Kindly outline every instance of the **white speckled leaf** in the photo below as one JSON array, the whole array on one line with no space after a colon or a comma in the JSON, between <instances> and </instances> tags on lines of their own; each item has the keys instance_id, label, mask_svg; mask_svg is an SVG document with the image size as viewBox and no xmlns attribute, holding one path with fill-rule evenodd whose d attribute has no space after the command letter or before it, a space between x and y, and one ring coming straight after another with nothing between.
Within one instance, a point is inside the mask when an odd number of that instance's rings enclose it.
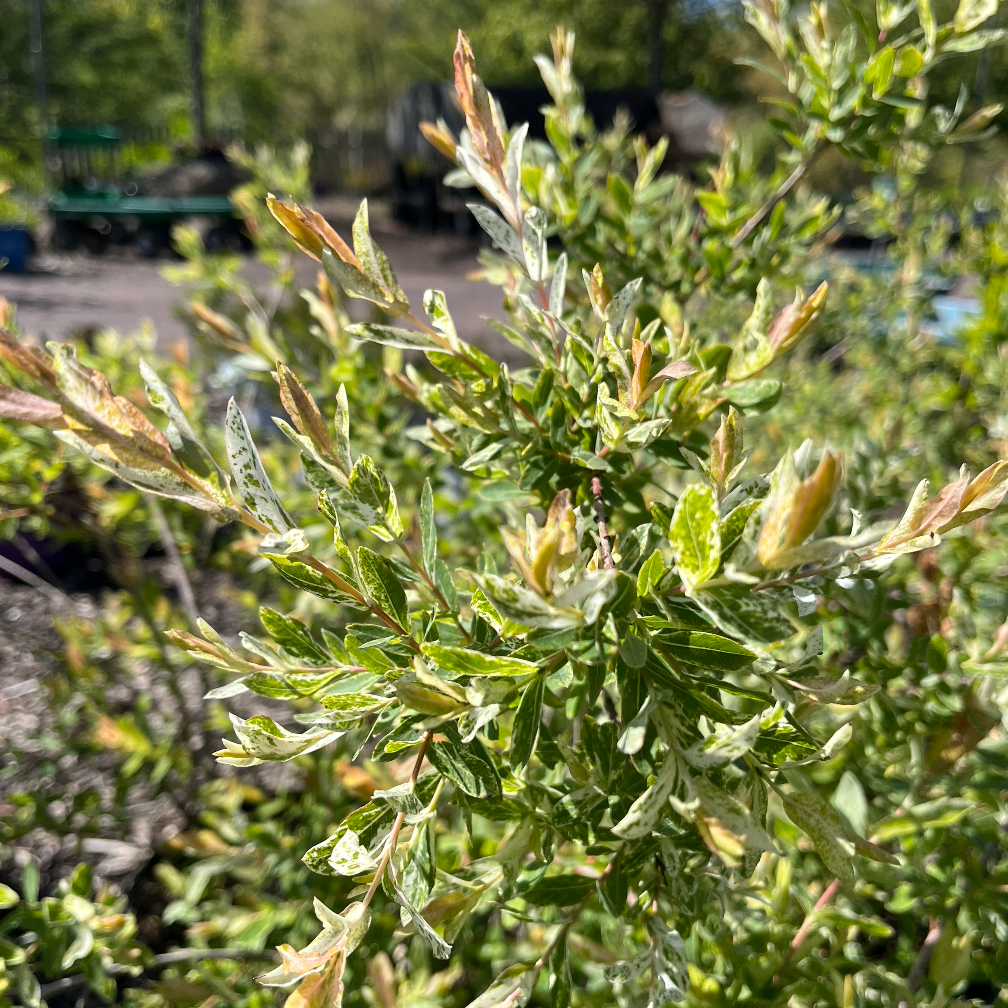
<instances>
[{"instance_id":1,"label":"white speckled leaf","mask_svg":"<svg viewBox=\"0 0 1008 1008\"><path fill-rule=\"evenodd\" d=\"M225 440L228 459L240 498L250 512L279 534L289 530L294 524L280 501L265 472L245 419L233 397L228 405L225 429Z\"/></svg>"},{"instance_id":2,"label":"white speckled leaf","mask_svg":"<svg viewBox=\"0 0 1008 1008\"><path fill-rule=\"evenodd\" d=\"M669 537L675 556L677 570L682 581L688 588L692 588L713 576L720 563L721 545L717 502L713 491L710 487L700 484L694 484L686 488L680 498L673 514Z\"/></svg>"}]
</instances>

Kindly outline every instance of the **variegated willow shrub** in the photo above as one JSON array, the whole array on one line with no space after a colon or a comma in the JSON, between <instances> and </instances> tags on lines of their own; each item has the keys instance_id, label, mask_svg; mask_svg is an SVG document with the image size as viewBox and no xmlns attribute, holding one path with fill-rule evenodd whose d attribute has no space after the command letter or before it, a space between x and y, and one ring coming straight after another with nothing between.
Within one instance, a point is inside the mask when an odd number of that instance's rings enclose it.
<instances>
[{"instance_id":1,"label":"variegated willow shrub","mask_svg":"<svg viewBox=\"0 0 1008 1008\"><path fill-rule=\"evenodd\" d=\"M843 458L805 442L765 475L747 474L746 414L778 398L782 386L764 373L809 334L824 310L825 286L777 311L763 274L781 266L772 246L793 250L825 226L829 208L798 212L786 197L817 150L830 143L882 165L893 149L934 142L925 124L955 125L926 107L922 75L942 56L985 44L977 5L964 4L952 25L937 27L927 5L918 7L920 26L884 45L859 22L836 35L818 6L794 35L784 9L749 11L784 67L796 162L762 194L735 194L732 151L700 214L680 192L689 226L653 233L639 225L659 216L674 185L655 174L661 154L641 147L636 180L606 174L605 198L627 208L621 220L566 213L600 194L599 178L576 164L585 123L569 73L571 38L557 34L550 125L555 162L524 148L524 129L505 131L463 36L455 54L456 85L469 128L459 140L431 131L488 200L473 211L503 253L512 324L506 333L528 356L529 366L513 372L458 336L443 295L431 290L417 313L370 234L365 206L354 223L351 248L316 212L269 196L268 208L303 250L321 262L327 284L375 304L397 324L340 325L341 334L414 355L389 381L428 412L426 444L524 513L468 567L445 562L454 530L437 515L429 482L410 513L383 461L356 449L352 404L344 388L309 390L322 372L299 379L297 355L278 354L274 375L288 419L276 422L300 454L303 477L332 531L332 546L306 534L295 491L274 487L238 402L228 405L221 465L154 369L142 368L150 405L168 420L163 430L63 345L44 352L7 339L4 354L35 390L4 392L7 415L38 424L126 482L251 529L263 559L307 594L360 614L349 623L324 616L318 629L265 607L260 615L270 639L244 638L246 658L207 625L172 636L184 653L238 677L209 695L218 700L249 692L291 703L293 720L238 716L218 758L237 768L296 758L336 743L402 768L401 783L379 790L304 858L313 871L350 880L349 906L315 906L323 931L301 952L287 945L263 984L291 987L290 1006L339 1004L347 959L366 934L378 892L438 958L447 958L471 915L494 905L530 927L519 957L474 1004L521 1006L540 982L557 1008L572 1000L572 960L609 963L604 975L621 1003L717 1000L696 965L704 918L746 880L784 907L790 887L789 860L778 861L776 880L756 871L803 831L821 864L823 903L876 864L900 866L890 833L869 841L855 800L843 816L815 785L818 772L843 754L855 728L849 712L879 688L851 674L823 675L823 596L861 593L880 583L896 560L934 546L944 534L992 512L1008 490L1008 462L963 474L932 495L924 480L895 519L854 516L841 533L821 535L843 479ZM704 286L715 294L755 290L755 304L731 346L683 320L685 295ZM209 309L195 314L241 353L274 354L254 323L241 340ZM447 836L476 835L485 821L505 830L502 844L446 858ZM749 990L792 980L789 950ZM910 978L873 988L883 1000L913 996ZM839 911L838 933L874 927L869 919ZM879 11L883 40L911 12ZM585 921L602 921L608 949L581 932ZM977 660L998 663L999 641ZM852 1003L842 976L836 1003ZM620 228L642 244L614 240ZM801 949L804 931L784 938Z\"/></svg>"}]
</instances>

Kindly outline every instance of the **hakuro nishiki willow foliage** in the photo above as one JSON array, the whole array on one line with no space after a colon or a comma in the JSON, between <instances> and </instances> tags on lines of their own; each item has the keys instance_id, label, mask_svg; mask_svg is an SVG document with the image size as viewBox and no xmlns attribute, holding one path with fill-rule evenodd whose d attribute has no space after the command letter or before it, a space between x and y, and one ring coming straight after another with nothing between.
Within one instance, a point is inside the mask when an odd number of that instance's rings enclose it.
<instances>
[{"instance_id":1,"label":"hakuro nishiki willow foliage","mask_svg":"<svg viewBox=\"0 0 1008 1008\"><path fill-rule=\"evenodd\" d=\"M427 291L419 318L370 234L365 203L353 224L352 248L316 212L269 197L272 213L350 296L371 300L399 325L356 324L354 337L420 353L442 379L430 382L413 366L389 378L431 414L427 439L471 478L515 485L536 503L522 527L500 529L512 570L499 571L489 550L474 570L449 570L440 554L433 494L426 484L415 521L404 521L391 484L371 457L354 455L347 398L341 389L331 424L291 368L279 364L275 375L289 420L275 421L301 451L303 471L333 529L334 555L318 557L270 481L237 402L228 406L225 436L230 474L201 443L172 393L149 367L143 373L150 403L168 419L163 432L61 344L44 354L3 334L0 353L52 398L3 388L3 414L51 428L58 438L142 490L184 501L223 521L239 520L262 535L258 552L296 587L364 614L340 636L263 608L261 618L273 641L244 638L250 662L202 622L203 639L175 632L180 649L240 677L209 695L219 699L247 691L296 702L303 731L289 731L268 717L232 718L235 736L217 756L234 767L295 758L351 734L374 760L405 760L412 769L404 783L376 794L304 857L311 869L357 880L356 901L337 910L316 903L322 933L304 950L281 946L282 965L260 978L266 985L297 986L291 1007L339 1005L345 962L364 936L378 889L401 907L402 922L444 959L476 904L490 900L555 929L539 958L509 968L472 1006L520 1008L546 969L555 1008L570 1003L568 945L590 903L627 922L640 953L606 969L617 989L648 991L653 1005L682 999L686 967L677 927L690 881L748 877L762 854L780 850L771 820L784 815L810 838L830 875L851 886L857 858L896 859L856 833L828 800L816 793L802 768L835 755L852 734L849 722L833 732L829 705L863 702L874 688L855 679L816 674L823 638L811 583L871 576L901 555L933 546L943 533L991 512L1008 492L1008 461L932 492L922 481L898 522L861 528L856 513L849 536L814 537L842 478L842 458L804 443L766 475L747 475L741 411L781 393L763 371L809 333L826 298L825 286L775 312L766 282L734 346L710 346L634 314L639 280L612 294L600 268L568 278L566 254L548 255L545 213L522 202L523 126L505 134L463 35L455 55L456 83L469 130L444 145L490 202L472 211L519 273L511 338L529 357L529 367L513 372L458 336L441 291ZM435 822L449 804L508 827L500 849L449 874L438 867ZM645 164L635 184L646 188L656 167ZM710 442L699 430L721 418Z\"/></svg>"}]
</instances>

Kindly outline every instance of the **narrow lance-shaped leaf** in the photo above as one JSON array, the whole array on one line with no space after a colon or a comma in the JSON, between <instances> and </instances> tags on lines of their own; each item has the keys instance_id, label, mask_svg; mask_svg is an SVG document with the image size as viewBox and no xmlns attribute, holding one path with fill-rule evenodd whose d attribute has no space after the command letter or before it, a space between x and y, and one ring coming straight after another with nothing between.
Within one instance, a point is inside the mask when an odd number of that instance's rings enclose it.
<instances>
[{"instance_id":1,"label":"narrow lance-shaped leaf","mask_svg":"<svg viewBox=\"0 0 1008 1008\"><path fill-rule=\"evenodd\" d=\"M266 474L245 419L233 397L228 404L225 431L225 440L228 459L240 498L250 512L275 532L284 533L294 524L279 499Z\"/></svg>"},{"instance_id":2,"label":"narrow lance-shaped leaf","mask_svg":"<svg viewBox=\"0 0 1008 1008\"><path fill-rule=\"evenodd\" d=\"M519 770L528 763L535 748L539 734L541 718L541 710L545 693L545 676L541 675L525 688L514 718L510 748L508 754L509 762L514 769Z\"/></svg>"},{"instance_id":3,"label":"narrow lance-shaped leaf","mask_svg":"<svg viewBox=\"0 0 1008 1008\"><path fill-rule=\"evenodd\" d=\"M361 583L367 594L378 607L394 619L405 635L409 633L410 621L405 591L401 583L386 560L366 547L360 546L357 552L358 569Z\"/></svg>"}]
</instances>

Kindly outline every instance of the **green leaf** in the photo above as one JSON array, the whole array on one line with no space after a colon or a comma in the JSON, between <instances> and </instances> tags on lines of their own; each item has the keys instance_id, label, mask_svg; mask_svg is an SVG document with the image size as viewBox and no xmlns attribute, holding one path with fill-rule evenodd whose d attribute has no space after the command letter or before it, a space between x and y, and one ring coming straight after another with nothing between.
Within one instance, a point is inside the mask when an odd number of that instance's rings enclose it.
<instances>
[{"instance_id":1,"label":"green leaf","mask_svg":"<svg viewBox=\"0 0 1008 1008\"><path fill-rule=\"evenodd\" d=\"M406 330L386 325L371 323L356 323L346 327L345 334L351 337L401 349L411 349L445 351L446 347L440 339L420 331Z\"/></svg>"},{"instance_id":2,"label":"green leaf","mask_svg":"<svg viewBox=\"0 0 1008 1008\"><path fill-rule=\"evenodd\" d=\"M348 489L361 507L372 528L385 526L392 535L401 536L404 530L398 511L394 491L384 474L368 455L360 455L353 467L348 482Z\"/></svg>"},{"instance_id":3,"label":"green leaf","mask_svg":"<svg viewBox=\"0 0 1008 1008\"><path fill-rule=\"evenodd\" d=\"M518 236L514 230L504 219L487 207L479 204L468 204L468 207L480 225L492 239L495 245L508 255L524 272L526 268L523 246Z\"/></svg>"},{"instance_id":4,"label":"green leaf","mask_svg":"<svg viewBox=\"0 0 1008 1008\"><path fill-rule=\"evenodd\" d=\"M211 455L195 433L175 395L144 360L139 360L139 369L144 381L147 398L151 405L160 410L170 421L166 434L174 454L190 471L209 481L219 489L219 502L226 507L231 502L226 490L226 482L224 476Z\"/></svg>"},{"instance_id":5,"label":"green leaf","mask_svg":"<svg viewBox=\"0 0 1008 1008\"><path fill-rule=\"evenodd\" d=\"M551 977L550 992L550 1008L569 1008L571 1001L572 982L567 939L557 944L550 958L550 973Z\"/></svg>"},{"instance_id":6,"label":"green leaf","mask_svg":"<svg viewBox=\"0 0 1008 1008\"><path fill-rule=\"evenodd\" d=\"M781 610L782 599L777 595L775 589L754 593L746 585L728 585L699 591L694 595L695 601L719 629L735 637L761 644L771 643L789 638L794 634L794 627Z\"/></svg>"},{"instance_id":7,"label":"green leaf","mask_svg":"<svg viewBox=\"0 0 1008 1008\"><path fill-rule=\"evenodd\" d=\"M776 853L780 853L777 846L761 822L757 822L748 809L735 798L713 784L703 776L693 779L693 785L704 812L718 820L725 828L744 840L746 847L750 849Z\"/></svg>"},{"instance_id":8,"label":"green leaf","mask_svg":"<svg viewBox=\"0 0 1008 1008\"><path fill-rule=\"evenodd\" d=\"M405 296L385 255L375 244L370 234L367 198L362 200L352 226L352 235L355 253L369 279L389 293L392 299L409 307Z\"/></svg>"},{"instance_id":9,"label":"green leaf","mask_svg":"<svg viewBox=\"0 0 1008 1008\"><path fill-rule=\"evenodd\" d=\"M619 646L619 656L629 668L643 668L647 659L647 647L644 641L637 635L628 633Z\"/></svg>"},{"instance_id":10,"label":"green leaf","mask_svg":"<svg viewBox=\"0 0 1008 1008\"><path fill-rule=\"evenodd\" d=\"M283 533L295 525L274 490L265 472L245 419L234 398L228 404L225 428L225 442L229 462L240 498L249 511L275 532Z\"/></svg>"},{"instance_id":11,"label":"green leaf","mask_svg":"<svg viewBox=\"0 0 1008 1008\"><path fill-rule=\"evenodd\" d=\"M437 555L437 530L435 522L433 503L433 495L430 480L426 478L421 496L419 519L422 541L422 552L424 569L430 577L434 577L435 562Z\"/></svg>"},{"instance_id":12,"label":"green leaf","mask_svg":"<svg viewBox=\"0 0 1008 1008\"><path fill-rule=\"evenodd\" d=\"M665 570L663 559L660 550L655 549L650 556L642 565L638 573L637 584L637 596L642 597L657 587Z\"/></svg>"},{"instance_id":13,"label":"green leaf","mask_svg":"<svg viewBox=\"0 0 1008 1008\"><path fill-rule=\"evenodd\" d=\"M836 810L828 802L811 792L788 793L784 798L784 810L795 825L809 836L827 869L847 886L853 885L855 876L851 857L839 842L839 838L845 834L845 826Z\"/></svg>"},{"instance_id":14,"label":"green leaf","mask_svg":"<svg viewBox=\"0 0 1008 1008\"><path fill-rule=\"evenodd\" d=\"M475 738L465 745L457 745L450 741L436 741L430 747L427 754L432 766L469 795L476 798L496 798L501 796L500 780L487 753L479 740Z\"/></svg>"},{"instance_id":15,"label":"green leaf","mask_svg":"<svg viewBox=\"0 0 1008 1008\"><path fill-rule=\"evenodd\" d=\"M613 833L625 840L637 840L651 833L658 821L671 793L679 782L679 778L675 759L667 758L660 771L657 780L634 801L627 813L613 829Z\"/></svg>"},{"instance_id":16,"label":"green leaf","mask_svg":"<svg viewBox=\"0 0 1008 1008\"><path fill-rule=\"evenodd\" d=\"M443 598L448 604L450 611L459 612L459 598L446 563L443 559L437 557L434 567L434 581Z\"/></svg>"},{"instance_id":17,"label":"green leaf","mask_svg":"<svg viewBox=\"0 0 1008 1008\"><path fill-rule=\"evenodd\" d=\"M422 645L422 652L447 671L461 674L482 676L487 675L518 675L538 672L538 666L533 662L508 656L496 656L461 647L428 642Z\"/></svg>"},{"instance_id":18,"label":"green leaf","mask_svg":"<svg viewBox=\"0 0 1008 1008\"><path fill-rule=\"evenodd\" d=\"M654 521L666 536L669 537L673 511L664 504L656 502L651 505L651 513Z\"/></svg>"},{"instance_id":19,"label":"green leaf","mask_svg":"<svg viewBox=\"0 0 1008 1008\"><path fill-rule=\"evenodd\" d=\"M942 923L941 933L934 945L928 972L929 979L942 987L946 991L950 991L969 977L972 970L973 948L973 931L961 936L957 934L954 918Z\"/></svg>"},{"instance_id":20,"label":"green leaf","mask_svg":"<svg viewBox=\"0 0 1008 1008\"><path fill-rule=\"evenodd\" d=\"M563 312L566 285L568 261L567 253L563 251L557 259L551 280L548 300L550 312L559 319Z\"/></svg>"},{"instance_id":21,"label":"green leaf","mask_svg":"<svg viewBox=\"0 0 1008 1008\"><path fill-rule=\"evenodd\" d=\"M430 946L435 956L441 959L448 959L451 955L451 945L442 938L424 919L418 910L411 905L399 886L395 884L394 889L396 900L405 910L417 932L424 937Z\"/></svg>"},{"instance_id":22,"label":"green leaf","mask_svg":"<svg viewBox=\"0 0 1008 1008\"><path fill-rule=\"evenodd\" d=\"M713 576L720 563L721 544L717 502L713 490L706 485L694 484L686 488L676 505L670 528L670 540L674 553L677 572L685 585L691 589Z\"/></svg>"},{"instance_id":23,"label":"green leaf","mask_svg":"<svg viewBox=\"0 0 1008 1008\"><path fill-rule=\"evenodd\" d=\"M519 625L556 629L562 629L580 626L585 622L581 612L570 610L562 610L552 605L530 589L498 575L489 574L475 577L476 582L498 615Z\"/></svg>"},{"instance_id":24,"label":"green leaf","mask_svg":"<svg viewBox=\"0 0 1008 1008\"><path fill-rule=\"evenodd\" d=\"M545 694L545 676L540 675L525 688L513 720L511 740L508 756L509 763L517 772L528 763L535 749L539 733L542 706Z\"/></svg>"},{"instance_id":25,"label":"green leaf","mask_svg":"<svg viewBox=\"0 0 1008 1008\"><path fill-rule=\"evenodd\" d=\"M760 280L752 314L743 327L730 359L727 370L727 377L732 383L742 381L753 376L766 367L773 359L774 351L766 336L773 312L771 289L766 278Z\"/></svg>"},{"instance_id":26,"label":"green leaf","mask_svg":"<svg viewBox=\"0 0 1008 1008\"><path fill-rule=\"evenodd\" d=\"M545 876L521 894L521 898L532 905L545 907L552 906L566 907L578 904L596 888L596 879L581 875L568 874L564 875Z\"/></svg>"},{"instance_id":27,"label":"green leaf","mask_svg":"<svg viewBox=\"0 0 1008 1008\"><path fill-rule=\"evenodd\" d=\"M928 49L933 50L937 35L937 25L933 9L930 0L916 0L916 4L918 12L921 27L924 33Z\"/></svg>"},{"instance_id":28,"label":"green leaf","mask_svg":"<svg viewBox=\"0 0 1008 1008\"><path fill-rule=\"evenodd\" d=\"M783 388L783 383L777 380L765 378L760 378L734 383L728 386L724 393L726 400L740 409L757 409L764 411L775 405L779 399Z\"/></svg>"},{"instance_id":29,"label":"green leaf","mask_svg":"<svg viewBox=\"0 0 1008 1008\"><path fill-rule=\"evenodd\" d=\"M78 924L76 937L65 952L60 963L60 968L65 971L69 971L75 963L91 954L95 947L94 933L86 923Z\"/></svg>"},{"instance_id":30,"label":"green leaf","mask_svg":"<svg viewBox=\"0 0 1008 1008\"><path fill-rule=\"evenodd\" d=\"M731 510L720 522L720 535L722 547L722 556L726 559L741 539L747 523L750 517L760 506L762 500L756 499L740 504Z\"/></svg>"},{"instance_id":31,"label":"green leaf","mask_svg":"<svg viewBox=\"0 0 1008 1008\"><path fill-rule=\"evenodd\" d=\"M892 46L888 45L878 51L869 63L865 73L865 81L872 84L872 97L877 99L887 92L892 81L895 67L895 51Z\"/></svg>"},{"instance_id":32,"label":"green leaf","mask_svg":"<svg viewBox=\"0 0 1008 1008\"><path fill-rule=\"evenodd\" d=\"M40 882L40 872L37 858L30 856L23 870L21 886L23 900L29 904L35 903L39 900Z\"/></svg>"},{"instance_id":33,"label":"green leaf","mask_svg":"<svg viewBox=\"0 0 1008 1008\"><path fill-rule=\"evenodd\" d=\"M632 426L623 434L624 441L633 449L642 449L648 446L664 434L673 423L672 419L658 419L646 421Z\"/></svg>"},{"instance_id":34,"label":"green leaf","mask_svg":"<svg viewBox=\"0 0 1008 1008\"><path fill-rule=\"evenodd\" d=\"M731 639L710 633L690 630L662 631L658 636L658 641L663 649L683 664L721 671L736 671L752 663L756 657L754 653Z\"/></svg>"},{"instance_id":35,"label":"green leaf","mask_svg":"<svg viewBox=\"0 0 1008 1008\"><path fill-rule=\"evenodd\" d=\"M337 392L335 399L334 431L335 435L335 453L338 461L343 471L349 473L352 467L352 461L349 440L349 407L345 385L341 383Z\"/></svg>"},{"instance_id":36,"label":"green leaf","mask_svg":"<svg viewBox=\"0 0 1008 1008\"><path fill-rule=\"evenodd\" d=\"M899 50L896 68L897 75L908 80L917 75L923 64L923 57L919 50L912 46L905 46Z\"/></svg>"},{"instance_id":37,"label":"green leaf","mask_svg":"<svg viewBox=\"0 0 1008 1008\"><path fill-rule=\"evenodd\" d=\"M386 560L366 547L360 546L357 553L358 568L362 586L368 596L377 606L394 619L407 636L410 631L409 612L404 588Z\"/></svg>"},{"instance_id":38,"label":"green leaf","mask_svg":"<svg viewBox=\"0 0 1008 1008\"><path fill-rule=\"evenodd\" d=\"M347 830L341 834L333 845L326 859L326 863L333 873L340 876L351 877L365 872L372 871L377 867L377 863L371 856L366 847L362 846L356 833L351 830Z\"/></svg>"},{"instance_id":39,"label":"green leaf","mask_svg":"<svg viewBox=\"0 0 1008 1008\"><path fill-rule=\"evenodd\" d=\"M528 1001L539 972L525 964L515 964L504 971L485 992L469 1004L466 1008L523 1008Z\"/></svg>"},{"instance_id":40,"label":"green leaf","mask_svg":"<svg viewBox=\"0 0 1008 1008\"><path fill-rule=\"evenodd\" d=\"M295 559L279 557L270 557L271 561L278 572L283 578L296 587L320 598L359 609L366 608L361 602L338 588L335 584L318 571Z\"/></svg>"},{"instance_id":41,"label":"green leaf","mask_svg":"<svg viewBox=\"0 0 1008 1008\"><path fill-rule=\"evenodd\" d=\"M714 733L683 752L683 756L692 766L702 770L723 766L743 756L751 750L759 733L762 714L757 714L746 723L734 729L726 725L719 725Z\"/></svg>"},{"instance_id":42,"label":"green leaf","mask_svg":"<svg viewBox=\"0 0 1008 1008\"><path fill-rule=\"evenodd\" d=\"M841 777L834 795L833 802L857 834L864 837L867 828L868 804L863 787L857 776L848 770Z\"/></svg>"},{"instance_id":43,"label":"green leaf","mask_svg":"<svg viewBox=\"0 0 1008 1008\"><path fill-rule=\"evenodd\" d=\"M956 11L954 19L954 27L957 34L964 34L972 30L996 14L998 6L998 0L961 0Z\"/></svg>"},{"instance_id":44,"label":"green leaf","mask_svg":"<svg viewBox=\"0 0 1008 1008\"><path fill-rule=\"evenodd\" d=\"M319 701L328 713L318 721L334 728L359 723L362 719L375 711L389 705L390 699L362 693L335 693L322 696Z\"/></svg>"},{"instance_id":45,"label":"green leaf","mask_svg":"<svg viewBox=\"0 0 1008 1008\"><path fill-rule=\"evenodd\" d=\"M323 248L321 258L322 266L328 277L341 287L351 296L365 299L379 305L390 314L397 316L405 314L402 305L395 306L380 287L353 264L344 262L332 253L329 248Z\"/></svg>"},{"instance_id":46,"label":"green leaf","mask_svg":"<svg viewBox=\"0 0 1008 1008\"><path fill-rule=\"evenodd\" d=\"M267 607L261 607L259 613L261 622L274 640L289 653L313 665L329 665L332 657L316 642L303 622L293 617L285 616Z\"/></svg>"}]
</instances>

